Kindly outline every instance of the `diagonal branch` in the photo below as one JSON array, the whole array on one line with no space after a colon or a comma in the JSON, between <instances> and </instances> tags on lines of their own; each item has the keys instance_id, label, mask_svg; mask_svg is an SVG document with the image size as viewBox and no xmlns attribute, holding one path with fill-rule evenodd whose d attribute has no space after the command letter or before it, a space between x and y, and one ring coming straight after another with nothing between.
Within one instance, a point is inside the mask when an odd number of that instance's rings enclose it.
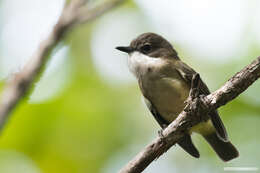
<instances>
[{"instance_id":1,"label":"diagonal branch","mask_svg":"<svg viewBox=\"0 0 260 173\"><path fill-rule=\"evenodd\" d=\"M33 55L29 62L24 66L22 70L11 79L10 79L5 88L3 92L0 104L0 129L2 128L10 114L17 104L28 92L36 78L37 78L43 69L47 61L50 54L61 40L63 39L65 34L76 25L86 23L102 15L106 12L112 9L126 0L109 0L102 4L91 9L85 7L87 0L72 0L71 3L65 6L59 19L52 31L49 35L40 45Z\"/></svg>"},{"instance_id":2,"label":"diagonal branch","mask_svg":"<svg viewBox=\"0 0 260 173\"><path fill-rule=\"evenodd\" d=\"M128 163L118 172L123 173L139 173L143 171L152 161L159 157L178 141L184 134L184 131L188 129L202 121L209 112L222 106L226 104L235 98L244 91L260 77L260 56L257 59L237 73L225 83L222 87L211 94L204 96L200 96L195 98L191 98L196 94L191 92L189 97L187 106L172 123L162 132L163 138L157 137L152 143L148 145ZM196 80L195 82L194 82L196 87Z\"/></svg>"}]
</instances>

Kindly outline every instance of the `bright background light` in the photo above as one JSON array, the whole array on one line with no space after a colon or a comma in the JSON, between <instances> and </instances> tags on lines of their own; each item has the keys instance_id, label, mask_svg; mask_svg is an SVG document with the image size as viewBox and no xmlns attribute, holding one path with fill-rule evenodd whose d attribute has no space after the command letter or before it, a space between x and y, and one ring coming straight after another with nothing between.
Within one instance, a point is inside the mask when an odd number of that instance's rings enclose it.
<instances>
[{"instance_id":1,"label":"bright background light","mask_svg":"<svg viewBox=\"0 0 260 173\"><path fill-rule=\"evenodd\" d=\"M212 91L220 86L231 76L260 55L260 1L256 0L195 0L163 0L159 1L143 0L133 0L94 21L76 28L72 30L53 52L39 81L34 84L34 89L30 96L15 110L7 127L0 138L0 172L28 172L32 173L45 172L93 172L114 173L135 155L156 136L159 126L141 101L141 95L136 80L129 71L127 65L127 55L115 49L116 46L124 46L129 45L132 39L145 32L155 32L163 36L172 43L182 59L200 73L203 79ZM57 21L66 0L1 0L0 8L0 89L3 85L3 81L17 72L28 62L40 43L49 33ZM227 164L231 166L259 166L259 141L257 137L259 129L260 98L257 93L259 93L260 84L258 81L237 99L219 110L227 127L231 141L238 147L241 157ZM223 172L223 167L227 165L220 160L199 134L192 137L201 154L201 159L194 159L177 146L172 149L147 168L144 172L214 172ZM102 3L102 0L96 1L90 3Z\"/></svg>"},{"instance_id":2,"label":"bright background light","mask_svg":"<svg viewBox=\"0 0 260 173\"><path fill-rule=\"evenodd\" d=\"M0 44L2 45L0 49L0 79L9 77L20 70L28 62L39 45L39 43L45 39L52 29L52 28L57 21L65 2L64 0L25 0L21 1L13 0L7 0L2 3L2 10L0 13L3 19L1 22L2 26L0 36ZM31 102L36 102L49 99L56 94L61 91L68 78L68 70L66 56L68 52L68 48L63 48L57 52L57 55L53 55L42 78L36 85L35 91L31 96Z\"/></svg>"}]
</instances>

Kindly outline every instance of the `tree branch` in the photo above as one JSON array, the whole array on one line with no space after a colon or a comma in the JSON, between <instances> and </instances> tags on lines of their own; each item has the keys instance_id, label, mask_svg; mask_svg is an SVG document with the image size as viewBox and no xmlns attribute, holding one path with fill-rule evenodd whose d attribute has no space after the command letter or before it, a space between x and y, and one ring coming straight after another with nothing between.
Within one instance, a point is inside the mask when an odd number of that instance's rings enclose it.
<instances>
[{"instance_id":1,"label":"tree branch","mask_svg":"<svg viewBox=\"0 0 260 173\"><path fill-rule=\"evenodd\" d=\"M86 23L102 15L116 6L125 1L126 0L110 0L101 5L95 7L89 10L85 5L87 1L85 0L72 0L71 3L65 6L59 19L52 31L46 39L41 43L39 47L35 52L29 62L24 66L22 70L10 79L3 91L2 97L0 105L0 130L2 128L9 116L8 116L15 107L20 100L25 96L35 80L42 70L47 61L50 54L61 40L63 39L65 34L72 28L76 25Z\"/></svg>"},{"instance_id":2,"label":"tree branch","mask_svg":"<svg viewBox=\"0 0 260 173\"><path fill-rule=\"evenodd\" d=\"M194 98L194 96L197 93L193 89L196 89L196 81L194 81L193 88L190 94L186 108L179 115L162 133L163 137L157 137L152 143L148 145L132 160L124 167L118 172L123 173L139 173L143 171L152 161L159 157L164 153L172 146L183 136L185 131L193 126L206 119L209 112L218 108L221 106L226 104L235 98L244 91L254 82L260 77L260 56L257 59L237 73L225 83L222 87L211 94L204 96L198 96Z\"/></svg>"}]
</instances>

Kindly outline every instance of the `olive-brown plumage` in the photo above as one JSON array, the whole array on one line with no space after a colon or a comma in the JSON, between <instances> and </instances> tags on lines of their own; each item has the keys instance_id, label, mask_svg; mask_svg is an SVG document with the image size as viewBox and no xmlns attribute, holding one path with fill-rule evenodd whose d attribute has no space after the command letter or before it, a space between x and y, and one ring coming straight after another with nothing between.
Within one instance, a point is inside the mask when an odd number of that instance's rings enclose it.
<instances>
[{"instance_id":1,"label":"olive-brown plumage","mask_svg":"<svg viewBox=\"0 0 260 173\"><path fill-rule=\"evenodd\" d=\"M128 61L129 69L136 77L138 81L140 89L144 97L147 106L161 127L164 128L176 119L176 118L185 106L185 101L188 97L191 85L192 76L197 73L193 69L183 62L181 61L173 47L165 38L153 33L144 33L131 42L130 46L124 47L117 47L118 50L129 53ZM223 161L228 161L238 156L238 152L234 146L229 142L226 130L221 120L217 111L213 111L209 115L208 121L199 123L199 124L191 128L186 134L178 143L183 149L193 156L198 158L200 156L198 151L192 142L190 135L194 132L201 134L208 142ZM199 92L202 94L210 94L210 91L203 81L200 81L200 85Z\"/></svg>"}]
</instances>

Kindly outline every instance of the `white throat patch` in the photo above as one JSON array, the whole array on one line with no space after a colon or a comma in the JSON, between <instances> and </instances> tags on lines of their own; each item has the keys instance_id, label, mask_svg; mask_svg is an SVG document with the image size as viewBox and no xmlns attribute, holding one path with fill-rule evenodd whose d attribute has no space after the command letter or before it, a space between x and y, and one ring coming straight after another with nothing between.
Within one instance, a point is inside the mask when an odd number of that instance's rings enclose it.
<instances>
[{"instance_id":1,"label":"white throat patch","mask_svg":"<svg viewBox=\"0 0 260 173\"><path fill-rule=\"evenodd\" d=\"M139 52L135 51L129 55L128 60L128 65L131 72L138 78L140 74L145 75L150 67L151 70L152 69L156 68L162 65L163 64L163 60L160 58L156 58L150 57Z\"/></svg>"}]
</instances>

